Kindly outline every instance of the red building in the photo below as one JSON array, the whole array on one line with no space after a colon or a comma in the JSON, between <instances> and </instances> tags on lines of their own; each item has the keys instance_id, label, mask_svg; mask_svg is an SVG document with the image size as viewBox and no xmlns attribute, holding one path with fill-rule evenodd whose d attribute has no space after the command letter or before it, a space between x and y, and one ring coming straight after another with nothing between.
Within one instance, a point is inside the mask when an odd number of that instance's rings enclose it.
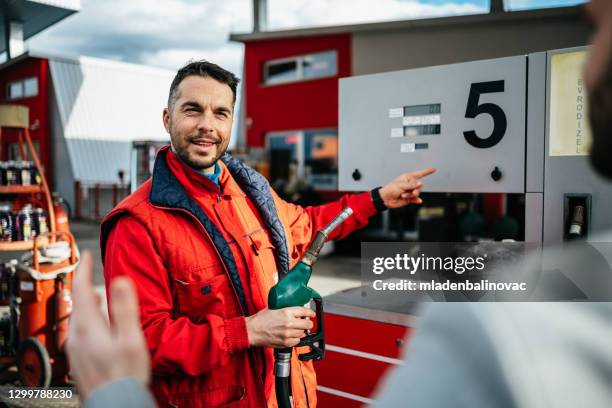
<instances>
[{"instance_id":1,"label":"red building","mask_svg":"<svg viewBox=\"0 0 612 408\"><path fill-rule=\"evenodd\" d=\"M7 64L6 68L1 70L0 83L0 89L6 90L0 94L0 104L17 104L29 107L30 125L30 132L33 142L49 180L53 180L50 148L48 99L49 101L49 81L48 60L40 58L30 58L19 64ZM4 129L0 143L0 161L17 160L21 157L16 129Z\"/></svg>"},{"instance_id":2,"label":"red building","mask_svg":"<svg viewBox=\"0 0 612 408\"><path fill-rule=\"evenodd\" d=\"M249 42L245 50L245 74L247 114L247 142L249 146L263 146L265 142L265 134L271 131L322 128L333 128L337 126L338 108L338 79L351 75L350 34L319 36L289 39L277 39ZM286 104L291 100L291 106Z\"/></svg>"},{"instance_id":3,"label":"red building","mask_svg":"<svg viewBox=\"0 0 612 408\"><path fill-rule=\"evenodd\" d=\"M248 42L245 51L245 70L244 74L246 111L245 122L247 147L264 147L271 152L271 179L287 179L291 162L295 164L298 175L307 179L318 190L336 190L337 160L338 79L352 74L350 34L328 35L286 39L274 39Z\"/></svg>"}]
</instances>

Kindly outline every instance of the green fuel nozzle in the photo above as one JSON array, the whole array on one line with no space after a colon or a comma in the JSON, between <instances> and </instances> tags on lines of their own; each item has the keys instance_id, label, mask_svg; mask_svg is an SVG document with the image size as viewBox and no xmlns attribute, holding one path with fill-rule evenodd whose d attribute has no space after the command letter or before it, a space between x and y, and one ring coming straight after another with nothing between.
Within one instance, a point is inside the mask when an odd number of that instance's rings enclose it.
<instances>
[{"instance_id":1,"label":"green fuel nozzle","mask_svg":"<svg viewBox=\"0 0 612 408\"><path fill-rule=\"evenodd\" d=\"M317 232L314 239L301 259L276 285L271 288L268 298L268 306L271 310L294 306L301 306L313 301L316 309L317 329L315 333L307 334L297 346L310 346L312 351L298 355L301 361L314 360L319 360L323 358L324 352L323 321L323 304L321 295L308 286L312 271L312 266L317 260L324 243L332 232L352 215L354 211L349 207L347 207L325 227Z\"/></svg>"},{"instance_id":2,"label":"green fuel nozzle","mask_svg":"<svg viewBox=\"0 0 612 408\"><path fill-rule=\"evenodd\" d=\"M347 207L324 228L317 232L314 239L301 259L276 285L271 288L268 298L268 305L270 309L279 309L292 306L301 306L307 303L312 299L322 298L317 292L307 286L312 273L312 266L317 260L320 252L329 235L341 224L352 215L353 211L350 207Z\"/></svg>"}]
</instances>

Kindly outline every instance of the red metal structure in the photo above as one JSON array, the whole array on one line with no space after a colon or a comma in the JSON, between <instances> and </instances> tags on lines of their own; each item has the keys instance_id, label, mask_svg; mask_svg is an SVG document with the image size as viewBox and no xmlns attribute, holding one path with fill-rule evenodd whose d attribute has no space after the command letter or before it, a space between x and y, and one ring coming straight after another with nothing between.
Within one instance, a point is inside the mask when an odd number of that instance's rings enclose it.
<instances>
[{"instance_id":1,"label":"red metal structure","mask_svg":"<svg viewBox=\"0 0 612 408\"><path fill-rule=\"evenodd\" d=\"M377 391L391 369L398 365L403 356L405 345L411 334L413 329L404 325L394 324L331 313L325 313L325 320L327 348L325 358L315 364L319 389L317 396L320 407L332 407L345 408L360 407L375 399ZM355 331L368 334L360 336L355 335Z\"/></svg>"},{"instance_id":2,"label":"red metal structure","mask_svg":"<svg viewBox=\"0 0 612 408\"><path fill-rule=\"evenodd\" d=\"M39 236L34 242L33 253L33 265L29 268L18 267L18 277L20 284L19 297L21 298L19 324L18 322L20 343L17 356L17 364L22 382L29 386L48 386L52 384L64 384L68 371L68 362L64 353L64 348L68 332L68 322L72 307L71 292L73 275L72 270L77 261L74 238L69 232ZM71 255L61 263L43 264L39 262L40 244L57 238L68 240Z\"/></svg>"}]
</instances>

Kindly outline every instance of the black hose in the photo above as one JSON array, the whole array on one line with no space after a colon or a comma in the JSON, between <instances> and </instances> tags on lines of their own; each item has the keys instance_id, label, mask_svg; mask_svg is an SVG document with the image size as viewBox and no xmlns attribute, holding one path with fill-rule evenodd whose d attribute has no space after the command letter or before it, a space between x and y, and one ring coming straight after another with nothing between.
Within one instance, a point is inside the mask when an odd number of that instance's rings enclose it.
<instances>
[{"instance_id":1,"label":"black hose","mask_svg":"<svg viewBox=\"0 0 612 408\"><path fill-rule=\"evenodd\" d=\"M289 378L279 377L275 378L276 395L278 406L280 408L291 408L289 393L289 389L290 385L289 382Z\"/></svg>"},{"instance_id":2,"label":"black hose","mask_svg":"<svg viewBox=\"0 0 612 408\"><path fill-rule=\"evenodd\" d=\"M292 348L283 348L281 349L275 349L274 353L275 357L275 383L277 403L279 408L292 408L290 397L290 363Z\"/></svg>"}]
</instances>

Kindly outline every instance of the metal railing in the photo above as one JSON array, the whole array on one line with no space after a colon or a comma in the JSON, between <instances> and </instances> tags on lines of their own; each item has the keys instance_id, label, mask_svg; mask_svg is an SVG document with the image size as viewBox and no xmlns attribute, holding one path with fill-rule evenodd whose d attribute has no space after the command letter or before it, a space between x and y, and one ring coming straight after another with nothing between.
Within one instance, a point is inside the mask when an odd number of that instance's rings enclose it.
<instances>
[{"instance_id":1,"label":"metal railing","mask_svg":"<svg viewBox=\"0 0 612 408\"><path fill-rule=\"evenodd\" d=\"M97 183L87 184L77 181L74 186L75 196L74 218L78 220L100 220L122 200L129 195L129 185L117 183Z\"/></svg>"}]
</instances>

